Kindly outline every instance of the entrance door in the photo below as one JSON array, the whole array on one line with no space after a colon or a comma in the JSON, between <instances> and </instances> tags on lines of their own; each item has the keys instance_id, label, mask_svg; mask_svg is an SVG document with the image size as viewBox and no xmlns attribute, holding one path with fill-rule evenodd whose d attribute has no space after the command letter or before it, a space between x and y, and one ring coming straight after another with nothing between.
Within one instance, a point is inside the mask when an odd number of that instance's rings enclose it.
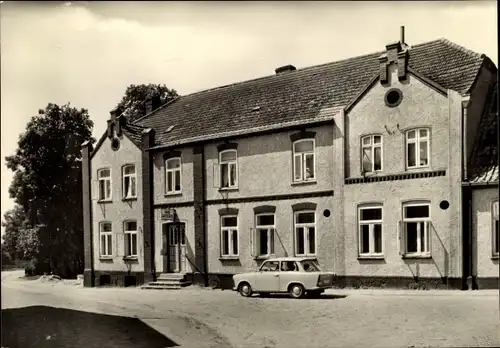
<instances>
[{"instance_id":1,"label":"entrance door","mask_svg":"<svg viewBox=\"0 0 500 348\"><path fill-rule=\"evenodd\" d=\"M185 256L186 252L185 227L185 223L167 223L166 226L166 236L168 248L168 273L181 273L186 271L186 260Z\"/></svg>"}]
</instances>

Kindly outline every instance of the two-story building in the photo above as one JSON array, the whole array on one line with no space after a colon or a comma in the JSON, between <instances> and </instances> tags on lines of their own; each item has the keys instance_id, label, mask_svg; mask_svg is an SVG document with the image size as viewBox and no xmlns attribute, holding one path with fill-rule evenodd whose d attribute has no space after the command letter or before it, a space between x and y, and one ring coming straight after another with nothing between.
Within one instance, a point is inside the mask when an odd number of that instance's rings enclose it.
<instances>
[{"instance_id":1,"label":"two-story building","mask_svg":"<svg viewBox=\"0 0 500 348\"><path fill-rule=\"evenodd\" d=\"M165 274L186 274L194 282L208 284L209 277L220 279L222 287L230 287L233 274L255 269L265 259L274 256L307 256L317 258L322 267L336 273L338 285L408 286L416 283L464 288L470 275L478 287L493 286L498 275L498 166L491 153L481 153L496 170L496 182L486 190L478 187L479 157L483 129L497 119L496 102L496 68L489 58L442 39L409 47L403 39L387 46L385 51L302 69L290 65L278 68L274 75L190 94L158 107L149 102L147 115L130 124L120 110L114 110L106 132L96 146L84 143L85 285L90 286L108 283L129 285L150 282ZM491 253L496 246L496 260L483 257L485 240L490 241ZM483 226L496 226L496 242L490 240L495 234ZM479 213L489 207L487 218Z\"/></svg>"}]
</instances>

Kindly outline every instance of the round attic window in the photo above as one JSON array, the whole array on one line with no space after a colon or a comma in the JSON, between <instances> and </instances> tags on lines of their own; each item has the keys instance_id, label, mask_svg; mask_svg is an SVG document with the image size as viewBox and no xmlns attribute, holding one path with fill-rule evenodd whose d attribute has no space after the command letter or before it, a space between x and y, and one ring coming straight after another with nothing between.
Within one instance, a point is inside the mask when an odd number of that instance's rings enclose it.
<instances>
[{"instance_id":1,"label":"round attic window","mask_svg":"<svg viewBox=\"0 0 500 348\"><path fill-rule=\"evenodd\" d=\"M401 90L394 88L389 90L388 90L386 94L385 95L385 101L386 105L390 107L394 107L398 106L401 102L403 97L403 94Z\"/></svg>"},{"instance_id":2,"label":"round attic window","mask_svg":"<svg viewBox=\"0 0 500 348\"><path fill-rule=\"evenodd\" d=\"M118 150L120 146L120 142L118 138L113 138L111 141L111 146L112 150L116 151L117 150Z\"/></svg>"}]
</instances>

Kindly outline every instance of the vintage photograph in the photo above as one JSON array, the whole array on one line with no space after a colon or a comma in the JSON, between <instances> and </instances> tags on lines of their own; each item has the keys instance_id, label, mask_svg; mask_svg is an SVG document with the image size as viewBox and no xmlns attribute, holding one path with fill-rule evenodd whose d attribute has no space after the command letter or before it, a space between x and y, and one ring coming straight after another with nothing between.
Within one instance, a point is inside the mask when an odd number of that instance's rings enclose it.
<instances>
[{"instance_id":1,"label":"vintage photograph","mask_svg":"<svg viewBox=\"0 0 500 348\"><path fill-rule=\"evenodd\" d=\"M1 329L1 348L58 347L126 347L281 348L322 347L500 347L498 49L497 1L227 1L73 1L0 1L1 119Z\"/></svg>"}]
</instances>

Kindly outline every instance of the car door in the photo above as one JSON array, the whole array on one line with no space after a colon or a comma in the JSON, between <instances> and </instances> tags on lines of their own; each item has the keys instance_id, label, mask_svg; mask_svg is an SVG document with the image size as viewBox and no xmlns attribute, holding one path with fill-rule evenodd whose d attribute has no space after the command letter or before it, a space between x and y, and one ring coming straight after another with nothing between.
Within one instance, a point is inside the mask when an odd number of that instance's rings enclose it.
<instances>
[{"instance_id":1,"label":"car door","mask_svg":"<svg viewBox=\"0 0 500 348\"><path fill-rule=\"evenodd\" d=\"M280 283L279 276L280 278L279 265L279 261L267 261L263 263L263 264L258 273L255 277L256 281L256 286L255 290L262 292L279 292Z\"/></svg>"},{"instance_id":2,"label":"car door","mask_svg":"<svg viewBox=\"0 0 500 348\"><path fill-rule=\"evenodd\" d=\"M280 292L288 292L288 285L292 282L300 281L299 276L300 274L298 264L294 261L282 261L280 267L281 270L279 280L280 278Z\"/></svg>"}]
</instances>

